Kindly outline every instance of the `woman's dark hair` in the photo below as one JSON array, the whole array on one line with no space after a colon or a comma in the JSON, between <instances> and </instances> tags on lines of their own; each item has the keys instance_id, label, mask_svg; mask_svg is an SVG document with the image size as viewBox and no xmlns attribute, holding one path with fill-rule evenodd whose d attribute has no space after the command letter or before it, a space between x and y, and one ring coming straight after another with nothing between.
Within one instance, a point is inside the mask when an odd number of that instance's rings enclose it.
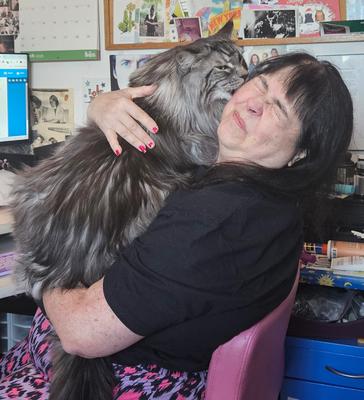
<instances>
[{"instance_id":1,"label":"woman's dark hair","mask_svg":"<svg viewBox=\"0 0 364 400\"><path fill-rule=\"evenodd\" d=\"M58 96L52 95L49 97L49 100L50 102L53 101L55 102L57 107L58 107L59 103L59 101L57 97Z\"/></svg>"},{"instance_id":2,"label":"woman's dark hair","mask_svg":"<svg viewBox=\"0 0 364 400\"><path fill-rule=\"evenodd\" d=\"M312 192L326 185L330 185L335 177L338 164L343 160L352 136L353 124L353 107L350 93L337 69L329 61L319 61L314 57L305 53L290 53L269 59L259 64L249 77L251 79L262 74L270 75L287 68L287 77L285 84L287 99L293 103L295 111L301 123L301 130L297 147L297 153L302 152L306 156L301 160L293 164L280 169L270 169L255 165L239 165L227 164L213 168L210 175L212 180L225 176L223 179L238 177L254 181L272 190L297 195L308 191Z\"/></svg>"},{"instance_id":3,"label":"woman's dark hair","mask_svg":"<svg viewBox=\"0 0 364 400\"><path fill-rule=\"evenodd\" d=\"M30 99L33 106L33 107L37 109L41 107L42 103L40 99L36 96L35 95L31 95Z\"/></svg>"}]
</instances>

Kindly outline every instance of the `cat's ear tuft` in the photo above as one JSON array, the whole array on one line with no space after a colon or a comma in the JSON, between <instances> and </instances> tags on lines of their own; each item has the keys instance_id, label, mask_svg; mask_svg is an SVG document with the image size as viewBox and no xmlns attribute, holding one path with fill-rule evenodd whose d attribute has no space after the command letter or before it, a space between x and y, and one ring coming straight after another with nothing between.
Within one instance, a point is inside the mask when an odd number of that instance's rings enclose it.
<instances>
[{"instance_id":1,"label":"cat's ear tuft","mask_svg":"<svg viewBox=\"0 0 364 400\"><path fill-rule=\"evenodd\" d=\"M232 39L233 30L234 26L233 21L231 18L221 29L212 36L211 37L221 38L228 39Z\"/></svg>"}]
</instances>

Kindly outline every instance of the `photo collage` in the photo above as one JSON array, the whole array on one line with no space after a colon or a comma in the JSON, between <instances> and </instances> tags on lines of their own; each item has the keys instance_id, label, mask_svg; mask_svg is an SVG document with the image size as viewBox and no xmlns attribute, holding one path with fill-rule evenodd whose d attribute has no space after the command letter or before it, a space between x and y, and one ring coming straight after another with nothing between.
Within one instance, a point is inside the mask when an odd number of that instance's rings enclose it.
<instances>
[{"instance_id":1,"label":"photo collage","mask_svg":"<svg viewBox=\"0 0 364 400\"><path fill-rule=\"evenodd\" d=\"M284 38L304 36L320 36L320 22L340 20L340 0L217 0L167 0L161 1L151 0L113 0L113 43L118 44L169 41L192 41L202 37L207 37L215 33L225 25L227 21L232 20L234 24L234 39L273 38Z\"/></svg>"},{"instance_id":2,"label":"photo collage","mask_svg":"<svg viewBox=\"0 0 364 400\"><path fill-rule=\"evenodd\" d=\"M10 53L14 52L14 41L18 34L19 30L19 0L0 0L0 53Z\"/></svg>"}]
</instances>

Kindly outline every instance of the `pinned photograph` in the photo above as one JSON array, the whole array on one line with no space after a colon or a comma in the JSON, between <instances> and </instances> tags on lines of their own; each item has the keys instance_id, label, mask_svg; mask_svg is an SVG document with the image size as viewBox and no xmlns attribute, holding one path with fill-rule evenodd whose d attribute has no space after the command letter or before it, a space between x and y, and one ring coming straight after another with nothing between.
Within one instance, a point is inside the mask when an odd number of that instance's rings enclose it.
<instances>
[{"instance_id":1,"label":"pinned photograph","mask_svg":"<svg viewBox=\"0 0 364 400\"><path fill-rule=\"evenodd\" d=\"M4 1L1 5L1 0L0 1L0 35L12 35L17 36L19 32L19 6L15 9L11 7L12 4L8 1Z\"/></svg>"},{"instance_id":2,"label":"pinned photograph","mask_svg":"<svg viewBox=\"0 0 364 400\"><path fill-rule=\"evenodd\" d=\"M242 34L244 38L278 38L297 37L297 9L294 7L282 7L248 6L244 6L243 13Z\"/></svg>"},{"instance_id":3,"label":"pinned photograph","mask_svg":"<svg viewBox=\"0 0 364 400\"><path fill-rule=\"evenodd\" d=\"M165 34L165 2L160 3L156 1L155 4L145 3L141 6L139 14L139 36L142 41L149 41L155 38L164 38Z\"/></svg>"},{"instance_id":4,"label":"pinned photograph","mask_svg":"<svg viewBox=\"0 0 364 400\"><path fill-rule=\"evenodd\" d=\"M189 18L175 18L175 22L178 39L179 42L191 42L196 40L202 37L202 33L201 29L200 20L198 17L193 17Z\"/></svg>"},{"instance_id":5,"label":"pinned photograph","mask_svg":"<svg viewBox=\"0 0 364 400\"><path fill-rule=\"evenodd\" d=\"M71 135L74 127L73 107L73 94L71 89L33 89L30 97L31 109L33 118L32 127L32 131L34 136L33 147L39 147L65 141L66 137Z\"/></svg>"},{"instance_id":6,"label":"pinned photograph","mask_svg":"<svg viewBox=\"0 0 364 400\"><path fill-rule=\"evenodd\" d=\"M320 32L320 22L337 20L340 18L339 9L338 5L333 3L327 2L324 4L318 2L314 4L308 4L300 6L298 8L299 36L319 36Z\"/></svg>"},{"instance_id":7,"label":"pinned photograph","mask_svg":"<svg viewBox=\"0 0 364 400\"><path fill-rule=\"evenodd\" d=\"M288 49L283 45L279 46L273 46L275 47L267 46L248 46L244 47L244 51L243 55L247 65L248 65L248 74L252 73L257 66L259 64L264 61L268 59L273 58L286 53Z\"/></svg>"}]
</instances>

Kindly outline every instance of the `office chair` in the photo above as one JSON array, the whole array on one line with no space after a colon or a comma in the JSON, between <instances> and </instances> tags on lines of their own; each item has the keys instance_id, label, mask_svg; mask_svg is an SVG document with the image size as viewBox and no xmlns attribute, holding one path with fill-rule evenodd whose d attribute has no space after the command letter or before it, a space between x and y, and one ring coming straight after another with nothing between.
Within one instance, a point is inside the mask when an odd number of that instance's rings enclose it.
<instances>
[{"instance_id":1,"label":"office chair","mask_svg":"<svg viewBox=\"0 0 364 400\"><path fill-rule=\"evenodd\" d=\"M293 306L299 279L299 270L294 284L287 298L269 314L250 328L242 332L226 343L218 347L213 354L208 371L205 400L277 400L278 398L284 374L285 337L291 312Z\"/></svg>"}]
</instances>

